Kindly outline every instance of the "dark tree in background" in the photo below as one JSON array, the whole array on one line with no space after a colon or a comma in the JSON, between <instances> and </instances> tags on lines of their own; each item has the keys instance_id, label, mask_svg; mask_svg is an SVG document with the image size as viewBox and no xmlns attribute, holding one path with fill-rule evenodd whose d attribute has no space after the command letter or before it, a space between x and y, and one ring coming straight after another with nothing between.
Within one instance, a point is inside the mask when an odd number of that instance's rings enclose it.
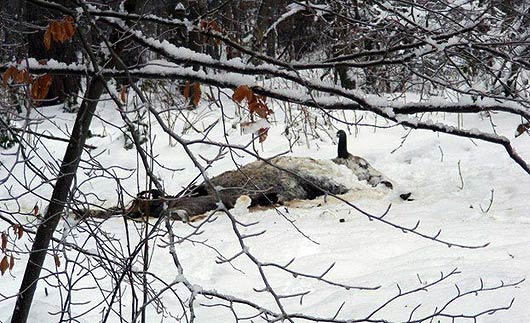
<instances>
[{"instance_id":1,"label":"dark tree in background","mask_svg":"<svg viewBox=\"0 0 530 323\"><path fill-rule=\"evenodd\" d=\"M0 21L0 37L1 41L0 50L0 56L4 62L5 61L20 60L25 57L25 52L27 51L26 40L24 39L24 35L26 16L25 1L9 0L3 0L1 4L2 19Z\"/></svg>"}]
</instances>

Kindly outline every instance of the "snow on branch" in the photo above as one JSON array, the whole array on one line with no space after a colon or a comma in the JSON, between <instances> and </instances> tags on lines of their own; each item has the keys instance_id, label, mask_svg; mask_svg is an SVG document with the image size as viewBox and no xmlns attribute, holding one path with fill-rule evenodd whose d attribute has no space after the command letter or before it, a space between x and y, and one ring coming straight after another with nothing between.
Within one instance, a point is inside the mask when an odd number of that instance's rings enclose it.
<instances>
[{"instance_id":1,"label":"snow on branch","mask_svg":"<svg viewBox=\"0 0 530 323\"><path fill-rule=\"evenodd\" d=\"M304 6L294 3L291 4L287 6L288 11L284 13L273 23L271 25L266 31L263 36L263 38L266 38L271 31L275 29L278 25L288 19L288 18L306 10Z\"/></svg>"},{"instance_id":2,"label":"snow on branch","mask_svg":"<svg viewBox=\"0 0 530 323\"><path fill-rule=\"evenodd\" d=\"M130 69L126 72L114 69L104 69L98 72L106 76L123 76L129 74L136 77L153 78L188 79L223 88L235 88L241 85L255 84L254 74L270 74L293 81L308 88L326 93L327 96L316 97L310 94L297 91L273 88L265 86L254 86L253 91L258 94L284 101L296 103L325 110L361 110L373 112L385 118L411 128L430 130L457 136L471 138L502 145L514 161L530 175L530 167L517 153L511 145L509 140L505 137L474 130L459 129L439 123L424 122L403 115L421 112L433 112L449 110L447 112L481 111L485 110L506 112L520 115L526 118L530 117L529 111L512 103L501 105L489 100L482 104L455 105L438 101L433 106L428 103L416 104L385 105L379 100L364 99L352 91L343 89L337 86L331 86L318 81L304 79L296 73L286 72L271 66L258 66L244 65L238 61L218 61L205 54L198 55L189 49L180 48L168 43L152 39L145 39L140 32L134 32L135 37L146 45L175 62L159 61L154 61L141 68ZM31 71L48 72L63 74L90 74L89 68L83 66L52 61L47 65L41 65L37 60L28 59L25 64L19 64L18 68L27 68ZM201 71L195 71L190 67L181 67L180 64L187 64L196 63L226 71L230 73L216 74ZM8 65L0 66L0 71L6 69Z\"/></svg>"}]
</instances>

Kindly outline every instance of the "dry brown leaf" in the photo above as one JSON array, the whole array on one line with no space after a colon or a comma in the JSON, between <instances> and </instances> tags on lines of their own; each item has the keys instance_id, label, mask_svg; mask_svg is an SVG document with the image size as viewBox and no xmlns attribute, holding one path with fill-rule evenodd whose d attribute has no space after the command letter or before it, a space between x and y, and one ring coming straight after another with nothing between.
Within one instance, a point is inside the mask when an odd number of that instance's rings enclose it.
<instances>
[{"instance_id":1,"label":"dry brown leaf","mask_svg":"<svg viewBox=\"0 0 530 323\"><path fill-rule=\"evenodd\" d=\"M125 103L127 100L127 87L123 85L121 86L120 95L120 101L121 99L122 103Z\"/></svg>"},{"instance_id":2,"label":"dry brown leaf","mask_svg":"<svg viewBox=\"0 0 530 323\"><path fill-rule=\"evenodd\" d=\"M9 267L9 263L7 255L5 255L2 259L0 263L0 269L2 276L6 272Z\"/></svg>"},{"instance_id":3,"label":"dry brown leaf","mask_svg":"<svg viewBox=\"0 0 530 323\"><path fill-rule=\"evenodd\" d=\"M39 214L39 208L37 203L36 203L32 211L33 215L36 216Z\"/></svg>"},{"instance_id":4,"label":"dry brown leaf","mask_svg":"<svg viewBox=\"0 0 530 323\"><path fill-rule=\"evenodd\" d=\"M517 126L515 137L517 137L530 130L530 122L529 122L525 124L521 124Z\"/></svg>"},{"instance_id":5,"label":"dry brown leaf","mask_svg":"<svg viewBox=\"0 0 530 323\"><path fill-rule=\"evenodd\" d=\"M64 28L62 22L60 21L55 20L50 23L47 30L49 30L51 34L53 40L56 41L63 43L64 41Z\"/></svg>"},{"instance_id":6,"label":"dry brown leaf","mask_svg":"<svg viewBox=\"0 0 530 323\"><path fill-rule=\"evenodd\" d=\"M23 236L24 229L23 229L22 225L18 224L14 224L12 227L14 232L19 239Z\"/></svg>"},{"instance_id":7,"label":"dry brown leaf","mask_svg":"<svg viewBox=\"0 0 530 323\"><path fill-rule=\"evenodd\" d=\"M63 19L63 26L65 34L65 40L69 40L70 39L74 36L75 32L74 18L70 16L68 16Z\"/></svg>"},{"instance_id":8,"label":"dry brown leaf","mask_svg":"<svg viewBox=\"0 0 530 323\"><path fill-rule=\"evenodd\" d=\"M209 30L217 32L222 32L222 28L219 25L215 20L201 20L200 23L200 28L203 30Z\"/></svg>"},{"instance_id":9,"label":"dry brown leaf","mask_svg":"<svg viewBox=\"0 0 530 323\"><path fill-rule=\"evenodd\" d=\"M26 83L30 83L31 77L31 76L29 73L26 69L18 70L15 76L15 81L17 84Z\"/></svg>"},{"instance_id":10,"label":"dry brown leaf","mask_svg":"<svg viewBox=\"0 0 530 323\"><path fill-rule=\"evenodd\" d=\"M19 84L23 82L24 76L23 71L21 71L17 70L12 77L14 83Z\"/></svg>"},{"instance_id":11,"label":"dry brown leaf","mask_svg":"<svg viewBox=\"0 0 530 323\"><path fill-rule=\"evenodd\" d=\"M6 88L7 88L9 80L10 79L15 79L15 77L18 72L18 71L15 67L11 66L10 67L6 69L2 75L3 83L3 87Z\"/></svg>"},{"instance_id":12,"label":"dry brown leaf","mask_svg":"<svg viewBox=\"0 0 530 323\"><path fill-rule=\"evenodd\" d=\"M8 237L6 233L4 232L2 232L1 237L1 248L2 252L4 252L5 253L7 245L8 239Z\"/></svg>"},{"instance_id":13,"label":"dry brown leaf","mask_svg":"<svg viewBox=\"0 0 530 323\"><path fill-rule=\"evenodd\" d=\"M9 265L9 270L11 271L13 269L15 262L14 256L12 255L10 256Z\"/></svg>"},{"instance_id":14,"label":"dry brown leaf","mask_svg":"<svg viewBox=\"0 0 530 323\"><path fill-rule=\"evenodd\" d=\"M48 50L49 50L51 46L51 40L52 36L49 28L48 27L44 34L43 41L44 45L47 51Z\"/></svg>"},{"instance_id":15,"label":"dry brown leaf","mask_svg":"<svg viewBox=\"0 0 530 323\"><path fill-rule=\"evenodd\" d=\"M260 117L265 119L269 116L268 115L272 113L264 103L260 101L254 101L250 103L249 104L249 111L256 114Z\"/></svg>"},{"instance_id":16,"label":"dry brown leaf","mask_svg":"<svg viewBox=\"0 0 530 323\"><path fill-rule=\"evenodd\" d=\"M200 83L198 82L194 82L193 85L193 98L192 102L194 106L197 106L199 104L201 97L201 92Z\"/></svg>"},{"instance_id":17,"label":"dry brown leaf","mask_svg":"<svg viewBox=\"0 0 530 323\"><path fill-rule=\"evenodd\" d=\"M63 43L72 38L75 33L75 29L74 20L71 16L67 16L61 20L55 20L49 23L44 34L44 38L43 40L45 48L48 50L50 49L52 40L58 42Z\"/></svg>"},{"instance_id":18,"label":"dry brown leaf","mask_svg":"<svg viewBox=\"0 0 530 323\"><path fill-rule=\"evenodd\" d=\"M58 255L56 254L55 253L54 258L56 267L60 267L61 265L61 263Z\"/></svg>"},{"instance_id":19,"label":"dry brown leaf","mask_svg":"<svg viewBox=\"0 0 530 323\"><path fill-rule=\"evenodd\" d=\"M233 93L232 98L235 102L241 103L246 98L248 105L248 109L251 114L255 114L262 118L266 119L269 115L273 113L273 111L269 109L265 103L267 97L260 95L256 95L247 85L243 85L236 88Z\"/></svg>"},{"instance_id":20,"label":"dry brown leaf","mask_svg":"<svg viewBox=\"0 0 530 323\"><path fill-rule=\"evenodd\" d=\"M268 132L269 128L260 128L258 131L259 141L260 143L264 142L267 138L268 136Z\"/></svg>"},{"instance_id":21,"label":"dry brown leaf","mask_svg":"<svg viewBox=\"0 0 530 323\"><path fill-rule=\"evenodd\" d=\"M214 31L217 32L221 32L222 30L216 21L212 20L211 22L210 20L209 28Z\"/></svg>"},{"instance_id":22,"label":"dry brown leaf","mask_svg":"<svg viewBox=\"0 0 530 323\"><path fill-rule=\"evenodd\" d=\"M263 113L263 114L262 118L266 118L270 115L273 114L273 111L270 109L264 104L262 104L264 108Z\"/></svg>"},{"instance_id":23,"label":"dry brown leaf","mask_svg":"<svg viewBox=\"0 0 530 323\"><path fill-rule=\"evenodd\" d=\"M232 99L237 102L240 103L244 100L242 99L247 99L248 101L252 100L253 96L254 96L253 92L249 87L245 85L241 85L236 88L232 96Z\"/></svg>"},{"instance_id":24,"label":"dry brown leaf","mask_svg":"<svg viewBox=\"0 0 530 323\"><path fill-rule=\"evenodd\" d=\"M257 101L251 101L253 102L249 102L248 107L250 113L255 113L259 108L259 102Z\"/></svg>"},{"instance_id":25,"label":"dry brown leaf","mask_svg":"<svg viewBox=\"0 0 530 323\"><path fill-rule=\"evenodd\" d=\"M40 76L33 81L30 92L31 98L35 101L43 100L47 95L50 87L52 83L52 79L51 75L47 74Z\"/></svg>"}]
</instances>

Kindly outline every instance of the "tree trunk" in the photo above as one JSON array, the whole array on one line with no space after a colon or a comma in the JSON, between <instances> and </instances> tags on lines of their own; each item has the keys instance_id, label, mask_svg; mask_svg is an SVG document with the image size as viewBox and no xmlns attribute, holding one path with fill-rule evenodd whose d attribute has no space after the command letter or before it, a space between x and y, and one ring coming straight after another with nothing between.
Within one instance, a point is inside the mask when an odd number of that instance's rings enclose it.
<instances>
[{"instance_id":1,"label":"tree trunk","mask_svg":"<svg viewBox=\"0 0 530 323\"><path fill-rule=\"evenodd\" d=\"M93 116L100 96L104 89L104 80L99 78L94 78L89 83L85 97L82 103L75 122L70 140L64 156L58 176L47 211L37 231L31 253L27 264L14 311L12 317L11 323L22 323L26 322L35 292L50 241L57 226L69 195L70 189L79 164L91 122Z\"/></svg>"},{"instance_id":2,"label":"tree trunk","mask_svg":"<svg viewBox=\"0 0 530 323\"><path fill-rule=\"evenodd\" d=\"M253 49L258 51L264 44L265 46L267 55L273 57L275 56L276 46L276 34L273 29L267 36L266 34L267 30L273 23L277 18L277 11L278 5L275 1L267 0L262 0L259 6L256 19L256 27L254 48Z\"/></svg>"},{"instance_id":3,"label":"tree trunk","mask_svg":"<svg viewBox=\"0 0 530 323\"><path fill-rule=\"evenodd\" d=\"M202 0L197 1L187 0L188 15L186 17L189 21L193 21L198 18L207 11L207 5L206 1ZM197 53L203 53L203 42L200 33L196 31L188 31L187 47ZM196 105L192 99L196 96L194 87L190 87L190 91L189 106L195 108ZM197 64L192 64L193 71L200 71L201 66Z\"/></svg>"},{"instance_id":4,"label":"tree trunk","mask_svg":"<svg viewBox=\"0 0 530 323\"><path fill-rule=\"evenodd\" d=\"M348 89L355 89L356 87L355 81L351 79L349 75L348 74L349 68L345 66L338 66L335 68L339 77L340 83L343 88Z\"/></svg>"}]
</instances>

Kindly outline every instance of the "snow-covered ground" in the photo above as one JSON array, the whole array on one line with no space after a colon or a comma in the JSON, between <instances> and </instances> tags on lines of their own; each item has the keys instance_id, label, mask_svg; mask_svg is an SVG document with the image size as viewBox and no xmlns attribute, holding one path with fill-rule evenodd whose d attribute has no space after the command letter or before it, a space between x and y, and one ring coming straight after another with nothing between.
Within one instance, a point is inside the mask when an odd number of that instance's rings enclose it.
<instances>
[{"instance_id":1,"label":"snow-covered ground","mask_svg":"<svg viewBox=\"0 0 530 323\"><path fill-rule=\"evenodd\" d=\"M421 222L416 231L431 237L442 229L439 239L461 245L476 246L490 243L487 247L475 249L452 247L392 227L379 221L372 221L349 206L332 199L295 203L275 209L258 209L236 217L243 223L258 222L253 226L239 228L243 234L264 231L262 235L245 240L249 252L262 263L271 262L283 265L295 259L288 269L312 275L321 275L331 264L335 264L324 278L344 285L373 287L380 286L377 290L346 289L288 273L273 267L265 267L264 271L273 290L280 295L309 292L303 298L295 297L281 300L288 312L332 318L344 302L337 319L353 320L365 317L399 292L425 286L456 269L460 272L430 288L399 298L372 317L397 322L407 320L412 310L415 318L428 315L457 295L482 286L488 288L517 282L528 277L530 262L530 176L512 161L501 146L424 131L413 131L397 151L408 130L401 127L382 129L361 126L355 136L352 129L349 141L350 153L363 157L397 184L399 190L412 192L413 201L402 201L394 194L368 187L345 196L351 203L376 216L383 214L391 203L391 208L384 220L410 228ZM173 322L183 312L177 295L188 295L180 282L186 280L198 291L210 290L246 299L278 312L271 294L255 291L264 288L258 269L244 254L229 263L217 263L219 252L227 259L242 251L228 216L219 214L212 221L201 226L202 234L174 246L184 272L180 276L169 252L165 224L161 223L161 235L153 239L149 271L157 276L148 277L156 291L165 288L160 281L175 282L174 292L168 289L159 297L169 313L158 314L154 305L148 308L148 322L162 321ZM91 138L86 143L99 147L91 153L107 171L123 178L120 182L131 196L146 188L142 172L134 172L140 164L133 150L123 150L123 138L119 130L104 120L120 123L119 116L110 104L101 104L91 132L105 136ZM94 288L96 279L103 288L111 288L111 280L94 259L85 269L66 262L64 253L59 249L60 266L56 269L53 257L47 259L45 276L63 270L62 283L72 278L71 313L76 316L100 302L100 307L77 318L81 322L101 321L105 294ZM480 316L477 322L530 322L530 287L526 281L514 287L482 292L466 296L449 305L444 312L454 314L471 314L494 308L507 306L515 298L511 309ZM152 147L158 163L176 171L154 167L169 193L176 193L199 173L179 146L171 147L166 134L153 127L156 138ZM64 289L56 288L57 279L52 275L38 286L29 321L55 322L66 296ZM15 244L19 250L13 270L1 278L0 322L7 322L12 311L30 245L27 234ZM292 155L326 159L336 157L336 146L332 138L337 129L329 128L327 134L320 128L321 139L300 139L301 144L294 145ZM289 149L281 106L276 106L269 138L257 149L262 156L273 156ZM116 183L113 179L80 173L77 181L81 191L96 194L109 207L116 202ZM126 240L138 241L136 227L141 231L142 224L129 222L129 235L123 218L116 217L102 222L100 229L108 233L103 239L117 238L112 242L127 253ZM227 307L201 306L218 302L199 296L195 305L196 322L232 322L235 317ZM88 222L74 229L65 239L95 253L102 253L93 236L86 242L87 228L95 228L100 222ZM17 164L11 178L0 190L0 197L7 198L8 191L17 196L25 191L16 181L29 180L30 171ZM66 144L44 139L37 151L45 160L32 159L38 166L61 157ZM199 111L185 111L189 118L201 118L195 125L201 129L218 119L220 113L214 105L209 113L204 103ZM63 129L70 129L75 115L63 113L59 107L38 108L39 113L51 117ZM519 119L502 115L493 115L497 131L511 139ZM231 144L247 144L251 137L231 125L238 120L232 118L225 127ZM22 211L29 212L37 202L43 210L45 202L31 194L17 199ZM520 154L530 161L530 137L525 134L513 140ZM216 156L219 147L198 144L191 147L193 152L207 159ZM227 155L207 170L211 176L236 166ZM475 116L463 116L465 127L488 129L490 123ZM130 321L130 287L124 282L123 318ZM184 237L195 229L181 222L171 222L176 236ZM209 134L209 139L223 143L223 125L219 122ZM67 137L46 121L33 130L41 132L53 130L53 135ZM13 164L12 149L0 155L0 161L9 168ZM50 196L50 185L45 184L34 192L46 197ZM436 120L454 124L457 117L435 115ZM225 100L224 111L234 117L233 103ZM182 136L187 139L200 139L202 134L190 131ZM241 164L253 161L253 157L235 157ZM176 133L182 134L183 123L180 119L175 126ZM238 304L236 308L241 313L256 313ZM0 210L13 210L14 203L6 203ZM16 220L26 223L34 219L18 216ZM111 313L111 321L119 322L119 314ZM459 318L454 322L473 322L473 319ZM70 250L65 254L73 258L77 253ZM448 318L439 317L440 322L452 322ZM7 224L0 222L1 230L7 230ZM363 124L374 119L367 115ZM32 188L41 182L33 179ZM61 231L69 222L60 223ZM135 269L141 270L141 264L135 263Z\"/></svg>"}]
</instances>

